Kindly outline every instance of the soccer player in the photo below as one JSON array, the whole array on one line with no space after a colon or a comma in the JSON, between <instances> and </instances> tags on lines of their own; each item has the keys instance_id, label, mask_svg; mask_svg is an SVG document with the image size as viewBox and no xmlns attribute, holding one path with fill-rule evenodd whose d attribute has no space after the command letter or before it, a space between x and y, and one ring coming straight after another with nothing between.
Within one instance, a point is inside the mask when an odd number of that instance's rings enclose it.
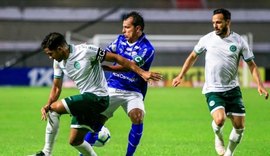
<instances>
[{"instance_id":1,"label":"soccer player","mask_svg":"<svg viewBox=\"0 0 270 156\"><path fill-rule=\"evenodd\" d=\"M84 140L85 135L88 131L97 132L100 130L104 123L100 119L101 113L108 107L109 103L108 88L104 72L101 66L101 62L104 61L117 62L126 68L135 72L145 80L159 80L162 76L158 73L156 73L145 71L121 56L111 53L106 52L100 48L93 45L85 44L73 45L67 43L63 35L59 33L49 33L44 39L41 44L42 48L49 57L49 58L54 59L54 80L47 104L41 109L42 119L43 120L49 119L47 124L46 131L45 146L43 150L35 155L43 156L51 155L52 148L59 125L59 118L61 114L71 114L72 116L70 135L70 139L69 141L72 146L85 155L95 156L96 155L91 145ZM62 88L62 79L64 74L74 81L81 94L72 96L59 100L58 101Z\"/></svg>"},{"instance_id":2,"label":"soccer player","mask_svg":"<svg viewBox=\"0 0 270 156\"><path fill-rule=\"evenodd\" d=\"M106 116L105 121L112 117L114 112L121 106L127 114L131 121L131 128L128 137L128 143L127 147L126 156L132 156L134 153L140 141L141 137L143 133L143 121L145 113L144 100L147 90L147 82L143 80L140 76L135 73L116 63L111 66L104 66L104 69L107 70L112 71L107 81L108 82L109 90L110 101L108 109L107 108L105 112L101 113ZM149 70L155 54L154 49L150 42L146 37L144 33L144 20L142 16L137 12L130 12L123 17L123 23L122 34L118 36L118 38L107 47L106 51L114 53L122 56L130 60L145 70ZM95 142L96 137L94 136L98 134L91 134L89 132L85 139L92 144ZM123 71L125 72L118 72Z\"/></svg>"},{"instance_id":3,"label":"soccer player","mask_svg":"<svg viewBox=\"0 0 270 156\"><path fill-rule=\"evenodd\" d=\"M207 34L201 38L186 60L181 71L178 76L173 79L172 83L173 87L179 85L187 72L201 54L205 52L205 83L202 92L205 94L209 109L213 119L212 126L215 136L215 147L216 151L219 155L232 156L237 146L241 141L245 127L245 107L242 99L242 95L239 87L238 76L238 71L239 61L241 57L247 64L255 81L256 81L258 87L258 91L260 95L264 94L266 100L268 98L269 94L263 85L256 65L254 61L254 56L247 43L241 36L230 29L231 23L231 13L225 9L217 9L213 11L212 22L214 31ZM224 145L223 132L222 130L226 117L230 118L233 126L232 130L229 137L229 142L226 151Z\"/></svg>"}]
</instances>

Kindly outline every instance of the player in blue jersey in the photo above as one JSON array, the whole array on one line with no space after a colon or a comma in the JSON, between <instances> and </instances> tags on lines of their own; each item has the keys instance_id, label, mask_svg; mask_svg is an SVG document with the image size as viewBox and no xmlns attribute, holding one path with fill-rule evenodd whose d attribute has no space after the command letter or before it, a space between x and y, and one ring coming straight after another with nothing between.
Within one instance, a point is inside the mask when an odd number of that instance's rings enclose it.
<instances>
[{"instance_id":1,"label":"player in blue jersey","mask_svg":"<svg viewBox=\"0 0 270 156\"><path fill-rule=\"evenodd\" d=\"M133 72L128 70L119 64L116 63L112 66L102 66L106 70L112 71L107 81L108 82L110 101L108 109L102 113L105 116L104 121L112 117L114 112L121 106L127 114L130 119L132 123L130 131L128 137L128 143L127 147L126 156L132 156L134 153L140 141L141 137L143 133L143 121L145 113L144 100L147 90L147 83L140 76ZM143 31L144 29L144 19L139 13L135 12L130 12L123 17L123 27L122 32L123 34L118 36L118 38L107 47L106 51L115 53L124 57L133 62L145 70L148 71L154 58L154 49L150 42L146 37ZM92 133L88 133L85 139L92 144L95 142L96 136L97 134Z\"/></svg>"},{"instance_id":2,"label":"player in blue jersey","mask_svg":"<svg viewBox=\"0 0 270 156\"><path fill-rule=\"evenodd\" d=\"M96 155L90 144L83 140L88 131L98 132L104 123L101 114L109 105L108 87L104 72L101 65L102 61L116 62L135 72L143 78L142 80L158 80L161 78L160 74L142 70L135 64L126 59L122 56L107 52L96 46L84 43L76 45L68 44L65 39L64 36L59 33L49 33L44 39L42 43L42 48L49 58L54 59L54 78L52 87L48 101L41 110L42 117L43 121L49 118L46 129L45 145L43 150L34 155L37 156L50 156L52 151L53 144L59 127L59 119L61 114L70 114L72 118L69 143L80 152L86 155L96 156ZM64 74L74 81L81 94L71 96L58 101L58 99L61 93Z\"/></svg>"}]
</instances>

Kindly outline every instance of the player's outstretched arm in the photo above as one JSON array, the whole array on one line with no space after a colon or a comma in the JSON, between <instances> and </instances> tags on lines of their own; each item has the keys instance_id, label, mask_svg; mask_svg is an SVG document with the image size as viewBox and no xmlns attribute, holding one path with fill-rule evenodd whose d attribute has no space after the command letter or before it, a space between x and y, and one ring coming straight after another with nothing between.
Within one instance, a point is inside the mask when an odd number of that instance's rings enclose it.
<instances>
[{"instance_id":1,"label":"player's outstretched arm","mask_svg":"<svg viewBox=\"0 0 270 156\"><path fill-rule=\"evenodd\" d=\"M260 75L260 74L257 67L256 63L252 60L246 63L248 64L248 65L251 73L253 77L254 80L256 81L258 88L257 88L260 95L264 95L266 100L267 98L268 100L269 95L268 91L264 88Z\"/></svg>"},{"instance_id":2,"label":"player's outstretched arm","mask_svg":"<svg viewBox=\"0 0 270 156\"><path fill-rule=\"evenodd\" d=\"M107 53L104 60L112 62L116 62L125 68L129 69L129 70L133 71L139 75L146 81L151 81L149 80L158 81L162 79L162 75L161 74L156 72L146 71L137 66L136 64L119 55L118 55L111 53Z\"/></svg>"},{"instance_id":3,"label":"player's outstretched arm","mask_svg":"<svg viewBox=\"0 0 270 156\"><path fill-rule=\"evenodd\" d=\"M172 86L176 87L177 86L181 84L183 78L186 73L195 62L197 60L198 56L193 50L185 61L184 65L183 65L182 69L177 77L174 78L172 82Z\"/></svg>"}]
</instances>

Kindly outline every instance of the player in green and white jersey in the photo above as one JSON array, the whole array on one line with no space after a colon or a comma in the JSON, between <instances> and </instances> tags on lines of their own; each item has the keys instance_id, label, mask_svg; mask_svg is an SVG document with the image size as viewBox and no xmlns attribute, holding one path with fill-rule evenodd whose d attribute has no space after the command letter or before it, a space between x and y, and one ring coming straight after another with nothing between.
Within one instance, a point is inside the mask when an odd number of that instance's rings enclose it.
<instances>
[{"instance_id":1,"label":"player in green and white jersey","mask_svg":"<svg viewBox=\"0 0 270 156\"><path fill-rule=\"evenodd\" d=\"M245 108L242 99L242 95L239 87L238 76L238 70L240 57L247 63L252 75L258 86L258 91L260 95L264 94L266 99L268 98L269 94L263 85L256 65L253 59L254 56L247 43L240 35L230 30L231 20L231 13L225 9L217 9L213 11L212 22L214 30L201 38L191 53L186 60L181 71L177 77L173 79L172 85L176 86L180 84L186 73L195 62L200 54L205 53L205 82L202 93L206 96L209 109L213 118L212 125L215 135L215 147L216 151L219 155L232 156L236 147L242 138L245 127ZM230 118L232 122L233 128L229 137L229 141L227 149L225 150L223 135L222 131L226 116Z\"/></svg>"},{"instance_id":2,"label":"player in green and white jersey","mask_svg":"<svg viewBox=\"0 0 270 156\"><path fill-rule=\"evenodd\" d=\"M41 109L42 119L45 120L49 118L46 129L45 145L44 149L35 155L51 155L52 146L58 130L59 122L59 118L61 114L72 114L70 138L69 143L81 153L88 155L95 156L96 154L90 144L84 141L84 136L88 131L97 132L100 130L104 123L100 120L102 112L108 107L109 99L106 80L104 72L101 66L101 62L104 61L117 62L126 68L135 72L142 77L145 81L152 80L157 80L161 79L161 75L157 73L145 71L130 61L118 55L111 53L107 53L100 48L93 45L85 44L73 45L69 45L62 34L54 32L47 35L44 39L41 45L46 54L52 59L54 59L54 78L52 87L47 104ZM62 79L64 74L72 80L74 81L81 94L68 97L58 101L62 88Z\"/></svg>"}]
</instances>

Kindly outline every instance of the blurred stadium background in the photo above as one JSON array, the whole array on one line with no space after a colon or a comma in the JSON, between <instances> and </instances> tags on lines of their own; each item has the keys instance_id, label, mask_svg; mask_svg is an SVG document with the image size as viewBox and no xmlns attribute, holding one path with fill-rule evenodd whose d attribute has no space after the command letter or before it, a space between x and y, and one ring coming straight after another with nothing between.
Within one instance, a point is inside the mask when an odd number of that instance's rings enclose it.
<instances>
[{"instance_id":1,"label":"blurred stadium background","mask_svg":"<svg viewBox=\"0 0 270 156\"><path fill-rule=\"evenodd\" d=\"M181 66L200 36L212 31L211 18L213 9L221 7L228 8L232 13L232 30L247 37L255 54L255 60L260 68L264 80L267 86L269 86L270 76L270 40L269 36L270 20L270 0L240 0L236 1L232 0L135 0L119 0L115 1L103 0L64 0L60 1L50 0L0 0L0 85L18 85L41 86L49 86L52 81L52 61L47 58L41 51L39 47L44 36L50 32L56 31L67 35L71 42L93 42L100 45L103 49L109 43L121 32L122 25L121 18L124 13L134 10L141 12L145 19L146 24L145 33L152 37L151 40L155 43L156 51L156 57L154 63L154 67L165 74L165 81L169 81L173 76L179 72L179 66ZM203 57L200 58L189 76L187 85L194 85L194 80L199 86L203 80ZM104 44L100 44L101 40L94 40L105 35ZM244 71L240 70L241 80L244 84ZM250 86L254 85L250 79L245 85ZM168 84L164 82L162 85Z\"/></svg>"}]
</instances>

